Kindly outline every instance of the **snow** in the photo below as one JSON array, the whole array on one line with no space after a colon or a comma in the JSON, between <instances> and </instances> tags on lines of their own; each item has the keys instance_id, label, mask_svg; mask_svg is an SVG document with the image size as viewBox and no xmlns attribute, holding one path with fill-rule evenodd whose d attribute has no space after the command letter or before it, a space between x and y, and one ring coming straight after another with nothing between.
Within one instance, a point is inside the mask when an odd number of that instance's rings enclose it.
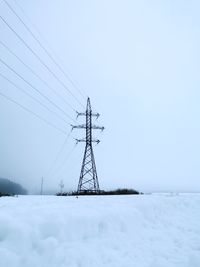
<instances>
[{"instance_id":1,"label":"snow","mask_svg":"<svg viewBox=\"0 0 200 267\"><path fill-rule=\"evenodd\" d=\"M104 266L117 267L200 267L200 194L158 195L120 196L93 196L76 198L72 197L40 196L25 196L0 198L0 267L6 267L88 267L100 267Z\"/></svg>"}]
</instances>

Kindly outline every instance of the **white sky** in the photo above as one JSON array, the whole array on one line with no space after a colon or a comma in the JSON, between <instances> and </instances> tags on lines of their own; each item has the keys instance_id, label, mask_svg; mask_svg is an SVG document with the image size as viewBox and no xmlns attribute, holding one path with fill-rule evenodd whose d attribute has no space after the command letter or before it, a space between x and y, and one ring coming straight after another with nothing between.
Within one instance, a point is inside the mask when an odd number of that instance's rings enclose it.
<instances>
[{"instance_id":1,"label":"white sky","mask_svg":"<svg viewBox=\"0 0 200 267\"><path fill-rule=\"evenodd\" d=\"M13 0L7 0L47 48L55 51L56 57L65 69L69 72L73 79L91 98L93 107L102 115L97 123L106 127L105 133L95 133L102 141L95 149L96 161L101 189L124 187L132 187L141 191L162 190L199 190L200 128L199 122L200 108L199 74L200 66L200 19L199 15L200 1L171 0L167 1L145 0L82 0L71 1L65 0L37 0L31 1L15 0L21 5L33 24L37 26L43 36L39 35ZM81 137L85 134L81 130L72 132L70 139L56 164L52 165L56 156L66 136L52 128L0 96L0 177L6 177L21 183L32 192L39 191L41 177L45 176L45 188L58 190L58 184L62 178L65 185L65 190L77 188L83 154L84 144L79 144L68 160L64 161L74 144L73 138ZM0 20L0 30L1 40L24 61L40 75L78 111L83 111L82 107L63 89L30 52ZM0 6L0 14L67 85L85 106L86 102L49 59L2 0ZM9 96L68 132L71 130L69 126L31 100L17 89L0 77L0 92ZM0 58L4 60L36 87L43 92L71 116L76 118L76 114L70 109L0 45ZM50 107L41 97L0 63L0 72ZM77 123L82 123L81 117ZM59 113L55 108L50 108ZM52 166L52 171L48 171Z\"/></svg>"}]
</instances>

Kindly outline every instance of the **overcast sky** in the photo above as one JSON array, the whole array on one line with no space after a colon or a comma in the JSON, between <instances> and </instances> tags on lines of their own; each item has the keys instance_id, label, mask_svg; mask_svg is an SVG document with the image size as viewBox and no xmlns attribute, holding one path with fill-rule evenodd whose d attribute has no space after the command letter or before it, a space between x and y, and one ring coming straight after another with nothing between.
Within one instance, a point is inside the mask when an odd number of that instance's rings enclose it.
<instances>
[{"instance_id":1,"label":"overcast sky","mask_svg":"<svg viewBox=\"0 0 200 267\"><path fill-rule=\"evenodd\" d=\"M61 80L67 85L78 101L58 82L5 24L0 19L0 29L1 41L5 44L55 90L62 96L64 101L57 96L0 44L0 58L26 79L32 85L43 93L71 117L76 119L76 113L66 103L70 103L74 110L83 111L86 104L86 95L90 95L93 108L102 115L94 124L104 125L106 129L102 134L95 130L94 136L101 139L101 143L94 147L99 180L101 189L124 187L132 187L141 191L174 190L200 190L200 126L199 122L200 112L200 75L200 19L199 15L200 5L199 0L162 0L73 0L33 0L7 0L12 7L66 71L84 94L84 98L48 57L5 3L0 0L0 14L10 25ZM53 112L48 111L0 76L0 92L8 96L58 127L67 133L62 133L4 98L0 95L0 177L5 177L23 184L31 192L39 192L41 176L45 177L44 188L58 190L58 184L62 178L66 190L77 189L84 147L84 143L74 147L74 138L84 137L84 130L74 130L56 162L55 159L71 128L70 124L74 122L35 91L0 62L0 73L43 103ZM67 123L63 122L55 113L64 118ZM83 118L79 118L77 123L84 123ZM39 29L40 35L34 26Z\"/></svg>"}]
</instances>

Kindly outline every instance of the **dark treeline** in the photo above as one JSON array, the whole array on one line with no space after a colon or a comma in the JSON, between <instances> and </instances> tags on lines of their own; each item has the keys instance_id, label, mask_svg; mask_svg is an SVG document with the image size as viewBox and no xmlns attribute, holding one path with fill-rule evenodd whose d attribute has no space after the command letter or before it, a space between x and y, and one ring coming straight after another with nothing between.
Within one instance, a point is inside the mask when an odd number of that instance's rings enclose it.
<instances>
[{"instance_id":1,"label":"dark treeline","mask_svg":"<svg viewBox=\"0 0 200 267\"><path fill-rule=\"evenodd\" d=\"M141 194L141 193L133 189L129 189L123 188L125 189L119 189L106 191L102 190L98 193L94 192L90 191L92 192L84 191L86 192L80 192L79 195L76 191L70 192L57 193L56 195L59 196L69 196L86 195L136 195Z\"/></svg>"}]
</instances>

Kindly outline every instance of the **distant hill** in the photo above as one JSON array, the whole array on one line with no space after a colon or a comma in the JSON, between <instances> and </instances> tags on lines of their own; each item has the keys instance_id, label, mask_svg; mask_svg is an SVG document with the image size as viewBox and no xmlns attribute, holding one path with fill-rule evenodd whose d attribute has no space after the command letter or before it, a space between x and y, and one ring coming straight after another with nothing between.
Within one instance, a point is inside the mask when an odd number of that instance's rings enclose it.
<instances>
[{"instance_id":1,"label":"distant hill","mask_svg":"<svg viewBox=\"0 0 200 267\"><path fill-rule=\"evenodd\" d=\"M17 195L15 194L25 195L27 194L27 190L23 188L20 184L16 183L13 182L9 180L4 178L0 178L0 193L7 194L12 194Z\"/></svg>"}]
</instances>

